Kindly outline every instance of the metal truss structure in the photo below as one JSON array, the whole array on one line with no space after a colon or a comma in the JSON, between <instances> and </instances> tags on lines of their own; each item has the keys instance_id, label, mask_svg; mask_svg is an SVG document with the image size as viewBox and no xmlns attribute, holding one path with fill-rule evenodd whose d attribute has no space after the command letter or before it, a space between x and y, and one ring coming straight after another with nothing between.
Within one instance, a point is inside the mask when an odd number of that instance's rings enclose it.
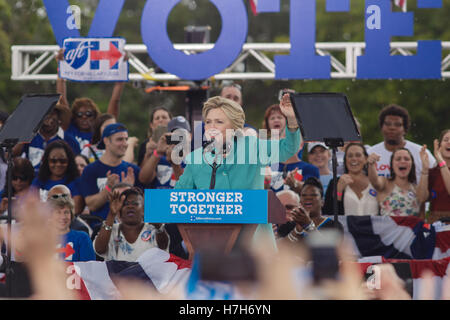
<instances>
[{"instance_id":1,"label":"metal truss structure","mask_svg":"<svg viewBox=\"0 0 450 320\"><path fill-rule=\"evenodd\" d=\"M239 56L232 65L213 77L216 80L264 80L275 79L275 64L273 60L274 55L289 54L290 48L290 43L245 43ZM17 45L12 47L12 72L11 79L21 81L54 81L58 76L54 73L45 73L50 65L55 63L55 54L60 48L56 45ZM332 70L331 79L356 79L357 57L364 54L365 42L331 42L329 43L316 43L316 54L322 56L329 55L331 59ZM176 82L182 80L175 75L162 72L152 61L148 55L146 46L142 44L129 44L124 47L129 56L130 71L129 80L134 81ZM391 42L391 54L407 56L414 55L417 49L417 42ZM195 54L213 48L214 44L174 44L174 48L188 54ZM443 52L442 69L442 79L450 78L450 41L442 43Z\"/></svg>"}]
</instances>

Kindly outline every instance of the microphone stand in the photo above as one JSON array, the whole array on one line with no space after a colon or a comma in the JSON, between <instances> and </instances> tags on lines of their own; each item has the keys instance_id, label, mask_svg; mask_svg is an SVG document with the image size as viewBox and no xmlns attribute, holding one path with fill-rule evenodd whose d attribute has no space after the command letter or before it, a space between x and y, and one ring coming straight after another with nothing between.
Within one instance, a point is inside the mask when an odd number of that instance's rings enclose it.
<instances>
[{"instance_id":1,"label":"microphone stand","mask_svg":"<svg viewBox=\"0 0 450 320\"><path fill-rule=\"evenodd\" d=\"M334 193L333 194L333 205L334 223L334 227L338 228L338 212L337 189L337 155L336 157L337 148L343 146L344 142L342 138L325 138L324 141L325 144L332 149L332 157L333 179L333 183L332 181Z\"/></svg>"},{"instance_id":2,"label":"microphone stand","mask_svg":"<svg viewBox=\"0 0 450 320\"><path fill-rule=\"evenodd\" d=\"M6 277L6 286L8 297L12 297L12 282L11 284L13 274L12 263L11 259L12 237L11 233L12 231L12 179L13 161L13 157L12 153L13 151L13 147L18 143L18 139L7 139L2 143L1 147L5 147L8 155L7 160L7 168L8 173L7 178L8 209L7 222L7 241L8 245L7 248L6 261L4 262L6 267L5 271Z\"/></svg>"},{"instance_id":3,"label":"microphone stand","mask_svg":"<svg viewBox=\"0 0 450 320\"><path fill-rule=\"evenodd\" d=\"M217 161L219 154L215 152L215 149L213 149L214 145L214 139L209 141L208 141L204 144L203 149L203 158L206 163L212 168L212 172L211 176L210 185L209 189L213 189L215 188L216 180L217 169L222 165L222 163L218 164ZM215 156L213 161L212 164L208 162L205 156L206 152L207 152L209 151Z\"/></svg>"},{"instance_id":4,"label":"microphone stand","mask_svg":"<svg viewBox=\"0 0 450 320\"><path fill-rule=\"evenodd\" d=\"M221 165L216 165L218 164L214 161L212 165L212 173L211 178L210 185L209 189L214 189L215 187L216 180L216 176L217 168Z\"/></svg>"}]
</instances>

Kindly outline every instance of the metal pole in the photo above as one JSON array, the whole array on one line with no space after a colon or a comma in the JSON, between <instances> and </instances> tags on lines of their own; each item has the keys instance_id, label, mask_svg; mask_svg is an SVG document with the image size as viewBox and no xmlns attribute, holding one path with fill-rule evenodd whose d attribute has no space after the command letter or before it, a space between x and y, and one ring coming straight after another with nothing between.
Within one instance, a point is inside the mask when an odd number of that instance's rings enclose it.
<instances>
[{"instance_id":1,"label":"metal pole","mask_svg":"<svg viewBox=\"0 0 450 320\"><path fill-rule=\"evenodd\" d=\"M333 194L333 203L334 221L334 225L337 229L338 225L338 212L337 191L337 155L336 157L337 147L333 145L332 150L332 154L333 184L334 191Z\"/></svg>"}]
</instances>

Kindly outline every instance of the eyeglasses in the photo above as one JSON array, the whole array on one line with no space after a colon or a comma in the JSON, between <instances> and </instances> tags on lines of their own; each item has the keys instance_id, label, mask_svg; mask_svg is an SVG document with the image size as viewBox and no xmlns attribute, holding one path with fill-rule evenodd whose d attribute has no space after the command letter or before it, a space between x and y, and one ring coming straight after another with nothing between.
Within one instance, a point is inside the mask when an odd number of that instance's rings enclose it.
<instances>
[{"instance_id":1,"label":"eyeglasses","mask_svg":"<svg viewBox=\"0 0 450 320\"><path fill-rule=\"evenodd\" d=\"M64 199L68 199L70 197L69 194L62 193L64 194L54 194L48 197L48 199L56 200L61 198Z\"/></svg>"},{"instance_id":2,"label":"eyeglasses","mask_svg":"<svg viewBox=\"0 0 450 320\"><path fill-rule=\"evenodd\" d=\"M85 111L87 112L77 112L76 115L79 119L80 118L84 116L88 117L89 118L93 116L94 116L94 112L90 111Z\"/></svg>"},{"instance_id":3,"label":"eyeglasses","mask_svg":"<svg viewBox=\"0 0 450 320\"><path fill-rule=\"evenodd\" d=\"M285 207L286 210L292 210L297 207L294 205L286 204Z\"/></svg>"},{"instance_id":4,"label":"eyeglasses","mask_svg":"<svg viewBox=\"0 0 450 320\"><path fill-rule=\"evenodd\" d=\"M12 176L12 180L14 181L15 180L27 181L29 179L25 176Z\"/></svg>"},{"instance_id":5,"label":"eyeglasses","mask_svg":"<svg viewBox=\"0 0 450 320\"><path fill-rule=\"evenodd\" d=\"M49 163L55 164L59 162L59 163L63 165L68 163L68 159L60 158L49 158Z\"/></svg>"}]
</instances>

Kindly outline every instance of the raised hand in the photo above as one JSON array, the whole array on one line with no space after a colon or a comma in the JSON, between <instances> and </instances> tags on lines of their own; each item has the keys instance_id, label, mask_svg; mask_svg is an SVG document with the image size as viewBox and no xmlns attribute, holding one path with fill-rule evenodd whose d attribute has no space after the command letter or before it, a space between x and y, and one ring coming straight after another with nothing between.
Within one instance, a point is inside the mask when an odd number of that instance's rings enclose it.
<instances>
[{"instance_id":1,"label":"raised hand","mask_svg":"<svg viewBox=\"0 0 450 320\"><path fill-rule=\"evenodd\" d=\"M438 139L435 139L434 142L434 155L436 159L437 162L440 163L443 161L444 161L441 152L441 148L439 147L439 143Z\"/></svg>"},{"instance_id":2,"label":"raised hand","mask_svg":"<svg viewBox=\"0 0 450 320\"><path fill-rule=\"evenodd\" d=\"M55 59L57 62L65 60L64 59L64 49L62 48L60 48L58 52L55 55Z\"/></svg>"},{"instance_id":3,"label":"raised hand","mask_svg":"<svg viewBox=\"0 0 450 320\"><path fill-rule=\"evenodd\" d=\"M113 192L108 194L108 198L110 205L110 212L114 218L115 217L120 213L120 212L123 206L123 202L125 198L125 196L120 194L121 193L117 190L116 190Z\"/></svg>"},{"instance_id":4,"label":"raised hand","mask_svg":"<svg viewBox=\"0 0 450 320\"><path fill-rule=\"evenodd\" d=\"M429 158L427 152L427 146L425 145L423 145L420 151L420 156L422 163L422 172L428 172L429 168Z\"/></svg>"},{"instance_id":5,"label":"raised hand","mask_svg":"<svg viewBox=\"0 0 450 320\"><path fill-rule=\"evenodd\" d=\"M300 181L295 178L296 173L297 175L298 168L295 168L295 169L289 172L286 177L285 182L291 189L296 189L297 192L299 192L303 186L304 182L305 181Z\"/></svg>"},{"instance_id":6,"label":"raised hand","mask_svg":"<svg viewBox=\"0 0 450 320\"><path fill-rule=\"evenodd\" d=\"M121 181L129 184L133 186L135 183L135 176L134 171L132 167L128 167L127 172L121 172Z\"/></svg>"},{"instance_id":7,"label":"raised hand","mask_svg":"<svg viewBox=\"0 0 450 320\"><path fill-rule=\"evenodd\" d=\"M128 144L132 146L133 148L138 144L139 140L138 138L133 136L134 137L129 137L128 140Z\"/></svg>"},{"instance_id":8,"label":"raised hand","mask_svg":"<svg viewBox=\"0 0 450 320\"><path fill-rule=\"evenodd\" d=\"M107 180L106 184L110 189L114 187L114 185L120 182L120 178L118 174L111 174L111 171L109 170L106 175L107 176Z\"/></svg>"},{"instance_id":9,"label":"raised hand","mask_svg":"<svg viewBox=\"0 0 450 320\"><path fill-rule=\"evenodd\" d=\"M369 155L368 159L368 163L370 164L374 164L378 162L379 160L380 162L381 157L377 154L375 153L373 153Z\"/></svg>"},{"instance_id":10,"label":"raised hand","mask_svg":"<svg viewBox=\"0 0 450 320\"><path fill-rule=\"evenodd\" d=\"M288 126L291 127L298 126L297 123L293 106L290 99L290 95L286 93L286 94L283 95L282 99L279 104L282 114L286 117L288 122Z\"/></svg>"},{"instance_id":11,"label":"raised hand","mask_svg":"<svg viewBox=\"0 0 450 320\"><path fill-rule=\"evenodd\" d=\"M343 192L343 191L346 187L347 186L354 183L354 181L350 175L348 174L344 174L340 176L337 187L337 191L341 193Z\"/></svg>"},{"instance_id":12,"label":"raised hand","mask_svg":"<svg viewBox=\"0 0 450 320\"><path fill-rule=\"evenodd\" d=\"M146 145L146 152L148 155L152 155L154 151L157 147L157 143L151 139L149 139Z\"/></svg>"},{"instance_id":13,"label":"raised hand","mask_svg":"<svg viewBox=\"0 0 450 320\"><path fill-rule=\"evenodd\" d=\"M312 222L311 217L310 219L309 212L301 205L300 205L292 210L291 209L291 214L294 222L299 225L303 227L303 226L308 225Z\"/></svg>"},{"instance_id":14,"label":"raised hand","mask_svg":"<svg viewBox=\"0 0 450 320\"><path fill-rule=\"evenodd\" d=\"M157 144L157 148L156 149L158 154L161 155L165 155L168 147L166 138L166 134L165 134L161 136Z\"/></svg>"}]
</instances>

